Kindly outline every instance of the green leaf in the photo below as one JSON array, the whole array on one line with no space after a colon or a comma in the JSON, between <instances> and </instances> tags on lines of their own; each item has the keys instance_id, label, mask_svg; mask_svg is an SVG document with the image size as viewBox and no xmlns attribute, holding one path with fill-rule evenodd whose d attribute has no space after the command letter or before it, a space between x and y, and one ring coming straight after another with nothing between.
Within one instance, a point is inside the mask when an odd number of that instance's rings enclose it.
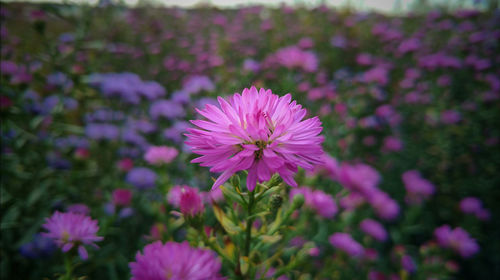
<instances>
[{"instance_id":1,"label":"green leaf","mask_svg":"<svg viewBox=\"0 0 500 280\"><path fill-rule=\"evenodd\" d=\"M228 199L229 200L236 202L241 205L242 205L245 207L247 206L247 202L243 199L241 195L236 192L234 188L230 188L226 186L222 185L219 188L221 189L223 193Z\"/></svg>"},{"instance_id":2,"label":"green leaf","mask_svg":"<svg viewBox=\"0 0 500 280\"><path fill-rule=\"evenodd\" d=\"M273 244L281 240L282 236L280 235L262 235L258 238L264 243L269 244Z\"/></svg>"},{"instance_id":3,"label":"green leaf","mask_svg":"<svg viewBox=\"0 0 500 280\"><path fill-rule=\"evenodd\" d=\"M228 233L232 235L236 235L242 231L242 229L232 222L226 215L222 209L218 206L214 204L213 206L213 210L216 217L219 222Z\"/></svg>"}]
</instances>

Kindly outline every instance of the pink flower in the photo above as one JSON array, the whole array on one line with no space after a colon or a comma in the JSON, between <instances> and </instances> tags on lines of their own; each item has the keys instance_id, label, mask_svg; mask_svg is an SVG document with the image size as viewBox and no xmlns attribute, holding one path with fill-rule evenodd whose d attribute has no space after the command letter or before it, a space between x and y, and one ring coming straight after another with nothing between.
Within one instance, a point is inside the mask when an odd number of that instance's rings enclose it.
<instances>
[{"instance_id":1,"label":"pink flower","mask_svg":"<svg viewBox=\"0 0 500 280\"><path fill-rule=\"evenodd\" d=\"M385 220L393 220L398 216L399 212L399 206L396 201L392 199L385 193L379 190L378 190L367 196L367 197L370 204L374 209L378 216Z\"/></svg>"},{"instance_id":2,"label":"pink flower","mask_svg":"<svg viewBox=\"0 0 500 280\"><path fill-rule=\"evenodd\" d=\"M325 153L322 157L322 163L316 166L312 173L325 173L333 180L337 180L339 171L340 171L340 167L338 161L327 153Z\"/></svg>"},{"instance_id":3,"label":"pink flower","mask_svg":"<svg viewBox=\"0 0 500 280\"><path fill-rule=\"evenodd\" d=\"M144 246L143 253L137 253L135 262L129 263L132 276L131 280L158 280L177 279L182 280L186 279L195 280L203 280L222 279L219 274L221 263L214 252L205 249L193 248L189 246L188 242L178 243L170 241L164 244L160 241Z\"/></svg>"},{"instance_id":4,"label":"pink flower","mask_svg":"<svg viewBox=\"0 0 500 280\"><path fill-rule=\"evenodd\" d=\"M461 201L459 206L462 212L468 214L474 214L478 219L483 220L488 220L490 217L490 212L486 209L484 209L481 200L475 197L466 197Z\"/></svg>"},{"instance_id":5,"label":"pink flower","mask_svg":"<svg viewBox=\"0 0 500 280\"><path fill-rule=\"evenodd\" d=\"M67 208L67 212L83 214L84 215L88 215L90 212L90 210L88 206L84 204L80 203L76 204L73 204L68 206Z\"/></svg>"},{"instance_id":6,"label":"pink flower","mask_svg":"<svg viewBox=\"0 0 500 280\"><path fill-rule=\"evenodd\" d=\"M360 224L360 229L367 234L379 241L385 241L387 238L387 232L383 226L378 222L374 220L370 219L364 219Z\"/></svg>"},{"instance_id":7,"label":"pink flower","mask_svg":"<svg viewBox=\"0 0 500 280\"><path fill-rule=\"evenodd\" d=\"M307 72L313 72L317 70L318 66L318 60L316 56L313 52L309 51L305 51L296 46L291 46L282 48L277 51L274 56L278 63L290 69L295 68L300 68Z\"/></svg>"},{"instance_id":8,"label":"pink flower","mask_svg":"<svg viewBox=\"0 0 500 280\"><path fill-rule=\"evenodd\" d=\"M118 169L122 171L127 172L133 168L134 164L132 159L128 158L124 158L119 161L118 161L117 165Z\"/></svg>"},{"instance_id":9,"label":"pink flower","mask_svg":"<svg viewBox=\"0 0 500 280\"><path fill-rule=\"evenodd\" d=\"M469 234L463 229L459 227L452 230L449 225L444 225L435 229L434 234L440 246L446 248L450 248L458 253L463 257L466 258L470 257L475 254L479 251L479 247L475 240L469 236Z\"/></svg>"},{"instance_id":10,"label":"pink flower","mask_svg":"<svg viewBox=\"0 0 500 280\"><path fill-rule=\"evenodd\" d=\"M388 69L384 67L378 66L375 67L365 72L363 77L365 82L375 82L382 86L386 85L388 82Z\"/></svg>"},{"instance_id":11,"label":"pink flower","mask_svg":"<svg viewBox=\"0 0 500 280\"><path fill-rule=\"evenodd\" d=\"M178 155L178 151L174 148L173 147L161 146L151 146L149 148L144 156L144 158L148 163L156 165L169 163Z\"/></svg>"},{"instance_id":12,"label":"pink flower","mask_svg":"<svg viewBox=\"0 0 500 280\"><path fill-rule=\"evenodd\" d=\"M181 192L180 197L179 204L181 212L186 216L192 216L190 217L196 216L204 212L204 206L202 197L196 188L183 188Z\"/></svg>"},{"instance_id":13,"label":"pink flower","mask_svg":"<svg viewBox=\"0 0 500 280\"><path fill-rule=\"evenodd\" d=\"M318 117L303 120L306 114L306 110L292 100L290 93L280 98L269 90L252 88L244 89L241 95L237 92L227 100L218 98L221 109L213 105L207 104L204 109L196 111L209 120L192 120L193 124L200 128L189 128L186 144L192 147L192 152L202 156L191 162L211 167L210 172L223 172L213 184L213 188L220 186L235 173L241 170L248 170L247 188L251 191L255 188L257 181L262 182L269 180L274 173L278 173L286 183L292 186L298 186L293 177L299 166L308 170L312 170L315 164L321 163L323 137L318 134L322 131L321 123Z\"/></svg>"},{"instance_id":14,"label":"pink flower","mask_svg":"<svg viewBox=\"0 0 500 280\"><path fill-rule=\"evenodd\" d=\"M364 248L357 242L347 233L335 233L329 237L329 241L332 246L336 247L336 248L345 252L352 257L359 257L363 255L364 253Z\"/></svg>"},{"instance_id":15,"label":"pink flower","mask_svg":"<svg viewBox=\"0 0 500 280\"><path fill-rule=\"evenodd\" d=\"M458 123L461 119L461 114L454 110L446 110L441 113L441 122L445 124L453 124Z\"/></svg>"},{"instance_id":16,"label":"pink flower","mask_svg":"<svg viewBox=\"0 0 500 280\"><path fill-rule=\"evenodd\" d=\"M321 216L325 218L332 218L337 213L338 209L336 204L332 197L320 190L313 190L308 187L302 187L300 188L292 189L290 193L290 199L292 201L294 196L300 194L304 195L305 201L305 205L315 211Z\"/></svg>"},{"instance_id":17,"label":"pink flower","mask_svg":"<svg viewBox=\"0 0 500 280\"><path fill-rule=\"evenodd\" d=\"M380 175L375 169L368 165L362 164L348 165L350 164L342 163L339 174L339 182L346 188L352 191L360 192L362 194L371 192L371 191L375 190L380 180Z\"/></svg>"},{"instance_id":18,"label":"pink flower","mask_svg":"<svg viewBox=\"0 0 500 280\"><path fill-rule=\"evenodd\" d=\"M403 145L402 141L398 138L393 136L386 136L388 137L384 138L384 143L383 150L388 151L398 151L402 150L403 146Z\"/></svg>"},{"instance_id":19,"label":"pink flower","mask_svg":"<svg viewBox=\"0 0 500 280\"><path fill-rule=\"evenodd\" d=\"M96 220L93 220L89 217L83 214L73 213L63 213L56 211L51 217L46 219L46 223L42 227L48 231L48 233L43 233L44 236L54 239L57 245L61 248L63 252L67 252L74 247L78 245L78 252L81 259L85 260L89 257L87 251L83 245L90 245L97 248L97 246L94 242L103 240L103 237L97 236L96 234L99 229Z\"/></svg>"},{"instance_id":20,"label":"pink flower","mask_svg":"<svg viewBox=\"0 0 500 280\"><path fill-rule=\"evenodd\" d=\"M112 193L112 201L114 205L123 206L127 206L130 204L132 197L132 192L128 189L115 189Z\"/></svg>"},{"instance_id":21,"label":"pink flower","mask_svg":"<svg viewBox=\"0 0 500 280\"><path fill-rule=\"evenodd\" d=\"M403 173L402 177L407 193L406 199L409 204L420 204L423 200L427 199L435 192L435 188L433 184L429 181L421 177L420 173L416 170L410 170Z\"/></svg>"},{"instance_id":22,"label":"pink flower","mask_svg":"<svg viewBox=\"0 0 500 280\"><path fill-rule=\"evenodd\" d=\"M180 205L180 199L183 189L188 189L192 188L186 185L176 185L170 189L167 195L167 201L172 205L176 207L179 207Z\"/></svg>"}]
</instances>

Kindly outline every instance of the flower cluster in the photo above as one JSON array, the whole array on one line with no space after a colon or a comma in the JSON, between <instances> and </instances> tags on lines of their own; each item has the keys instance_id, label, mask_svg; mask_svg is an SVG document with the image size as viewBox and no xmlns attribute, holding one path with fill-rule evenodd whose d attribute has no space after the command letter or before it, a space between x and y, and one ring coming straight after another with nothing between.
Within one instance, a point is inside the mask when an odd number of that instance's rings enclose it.
<instances>
[{"instance_id":1,"label":"flower cluster","mask_svg":"<svg viewBox=\"0 0 500 280\"><path fill-rule=\"evenodd\" d=\"M434 234L440 246L446 248L450 248L460 254L463 258L468 258L475 254L479 251L479 247L475 240L471 238L467 232L463 229L459 227L453 229L448 225L444 225L435 229Z\"/></svg>"}]
</instances>

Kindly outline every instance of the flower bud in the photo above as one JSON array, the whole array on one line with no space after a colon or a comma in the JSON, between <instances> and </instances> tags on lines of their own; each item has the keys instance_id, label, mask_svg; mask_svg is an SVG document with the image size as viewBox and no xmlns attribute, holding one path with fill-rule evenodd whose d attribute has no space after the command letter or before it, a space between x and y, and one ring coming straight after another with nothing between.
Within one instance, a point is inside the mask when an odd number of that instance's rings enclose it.
<instances>
[{"instance_id":1,"label":"flower bud","mask_svg":"<svg viewBox=\"0 0 500 280\"><path fill-rule=\"evenodd\" d=\"M271 211L275 211L279 209L282 205L283 199L279 194L276 194L272 195L270 203L270 209Z\"/></svg>"},{"instance_id":2,"label":"flower bud","mask_svg":"<svg viewBox=\"0 0 500 280\"><path fill-rule=\"evenodd\" d=\"M192 188L183 188L180 198L180 210L185 216L189 216L193 217L200 214L204 213L204 208L203 201L201 196L196 189Z\"/></svg>"}]
</instances>

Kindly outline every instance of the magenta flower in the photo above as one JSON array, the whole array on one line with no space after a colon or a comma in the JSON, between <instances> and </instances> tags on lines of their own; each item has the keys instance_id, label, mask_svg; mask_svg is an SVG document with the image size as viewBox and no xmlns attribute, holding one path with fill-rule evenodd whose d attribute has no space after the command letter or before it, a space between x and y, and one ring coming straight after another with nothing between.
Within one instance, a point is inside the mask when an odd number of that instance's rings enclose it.
<instances>
[{"instance_id":1,"label":"magenta flower","mask_svg":"<svg viewBox=\"0 0 500 280\"><path fill-rule=\"evenodd\" d=\"M459 227L452 230L449 225L444 225L435 229L434 234L440 246L446 248L450 248L458 253L463 257L466 258L470 257L475 254L479 251L479 247L475 240L476 239L471 238L467 232L463 229Z\"/></svg>"},{"instance_id":2,"label":"magenta flower","mask_svg":"<svg viewBox=\"0 0 500 280\"><path fill-rule=\"evenodd\" d=\"M170 163L178 154L178 152L176 148L165 146L153 146L149 147L145 155L144 154L144 159L149 163L155 165Z\"/></svg>"},{"instance_id":3,"label":"magenta flower","mask_svg":"<svg viewBox=\"0 0 500 280\"><path fill-rule=\"evenodd\" d=\"M123 206L128 206L130 203L132 198L132 194L131 190L127 189L115 189L112 193L112 201L114 205Z\"/></svg>"},{"instance_id":4,"label":"magenta flower","mask_svg":"<svg viewBox=\"0 0 500 280\"><path fill-rule=\"evenodd\" d=\"M396 201L391 198L388 194L382 191L378 190L367 196L368 201L375 211L378 216L385 220L391 220L395 219L398 215L400 210L398 205Z\"/></svg>"},{"instance_id":5,"label":"magenta flower","mask_svg":"<svg viewBox=\"0 0 500 280\"><path fill-rule=\"evenodd\" d=\"M488 220L490 217L490 212L486 209L483 208L482 201L479 199L475 197L467 197L463 199L460 202L459 206L462 212L468 214L474 214L478 219L483 220Z\"/></svg>"},{"instance_id":6,"label":"magenta flower","mask_svg":"<svg viewBox=\"0 0 500 280\"><path fill-rule=\"evenodd\" d=\"M178 243L170 241L164 244L160 241L144 246L143 254L137 253L135 262L129 263L132 276L131 280L165 280L169 279L190 280L200 280L223 279L219 275L219 271L221 267L221 262L212 251L204 249L193 248L189 246L188 242Z\"/></svg>"},{"instance_id":7,"label":"magenta flower","mask_svg":"<svg viewBox=\"0 0 500 280\"><path fill-rule=\"evenodd\" d=\"M339 177L339 182L346 188L352 191L355 191L364 194L369 193L375 190L380 180L380 175L375 169L368 165L362 164L349 165L344 163L341 166L338 177Z\"/></svg>"},{"instance_id":8,"label":"magenta flower","mask_svg":"<svg viewBox=\"0 0 500 280\"><path fill-rule=\"evenodd\" d=\"M379 241L385 241L387 238L387 232L383 226L378 222L374 220L370 219L364 219L360 224L360 229L367 234L371 236L375 239Z\"/></svg>"},{"instance_id":9,"label":"magenta flower","mask_svg":"<svg viewBox=\"0 0 500 280\"><path fill-rule=\"evenodd\" d=\"M251 191L255 188L257 181L261 182L269 180L274 173L279 173L285 182L292 186L298 186L293 177L299 166L308 170L312 170L315 164L321 163L323 137L318 134L322 131L321 123L318 117L303 120L306 114L306 110L292 100L290 94L280 97L269 90L252 88L244 89L241 95L237 93L230 97L228 101L219 97L218 101L222 109L209 104L202 110L196 111L209 120L193 120L193 124L200 128L189 128L186 144L192 147L192 152L202 156L194 159L192 163L199 163L203 166L211 166L210 172L223 172L213 184L213 188L220 186L239 170L248 170L247 188Z\"/></svg>"},{"instance_id":10,"label":"magenta flower","mask_svg":"<svg viewBox=\"0 0 500 280\"><path fill-rule=\"evenodd\" d=\"M96 234L99 228L96 220L93 220L89 217L85 215L76 213L63 213L56 211L51 217L46 219L46 223L42 227L48 231L48 233L43 233L44 236L54 239L57 245L61 248L63 252L67 252L74 247L78 247L78 252L81 259L86 260L88 257L88 253L83 245L90 245L96 248L98 247L94 242L103 240L103 237L97 236Z\"/></svg>"},{"instance_id":11,"label":"magenta flower","mask_svg":"<svg viewBox=\"0 0 500 280\"><path fill-rule=\"evenodd\" d=\"M402 179L404 183L407 193L406 199L408 203L413 204L420 204L424 200L429 198L435 192L435 188L433 184L429 181L421 177L420 173L416 170L409 170L402 174Z\"/></svg>"},{"instance_id":12,"label":"magenta flower","mask_svg":"<svg viewBox=\"0 0 500 280\"><path fill-rule=\"evenodd\" d=\"M290 69L295 68L300 68L307 72L313 72L317 70L318 66L318 60L316 56L313 52L309 51L305 51L296 46L291 46L279 49L274 55L275 58L278 63Z\"/></svg>"},{"instance_id":13,"label":"magenta flower","mask_svg":"<svg viewBox=\"0 0 500 280\"><path fill-rule=\"evenodd\" d=\"M338 208L333 198L329 195L320 190L313 190L308 187L302 187L300 188L292 189L290 193L290 200L293 200L293 197L299 194L303 195L305 199L305 205L312 209L316 212L321 216L325 218L332 218L338 212Z\"/></svg>"},{"instance_id":14,"label":"magenta flower","mask_svg":"<svg viewBox=\"0 0 500 280\"><path fill-rule=\"evenodd\" d=\"M363 255L364 253L364 248L347 233L335 233L329 237L329 240L330 244L336 248L345 252L352 257L359 257Z\"/></svg>"},{"instance_id":15,"label":"magenta flower","mask_svg":"<svg viewBox=\"0 0 500 280\"><path fill-rule=\"evenodd\" d=\"M181 192L180 197L179 204L181 212L186 216L194 216L204 213L204 208L203 199L201 195L196 188L183 188Z\"/></svg>"}]
</instances>

